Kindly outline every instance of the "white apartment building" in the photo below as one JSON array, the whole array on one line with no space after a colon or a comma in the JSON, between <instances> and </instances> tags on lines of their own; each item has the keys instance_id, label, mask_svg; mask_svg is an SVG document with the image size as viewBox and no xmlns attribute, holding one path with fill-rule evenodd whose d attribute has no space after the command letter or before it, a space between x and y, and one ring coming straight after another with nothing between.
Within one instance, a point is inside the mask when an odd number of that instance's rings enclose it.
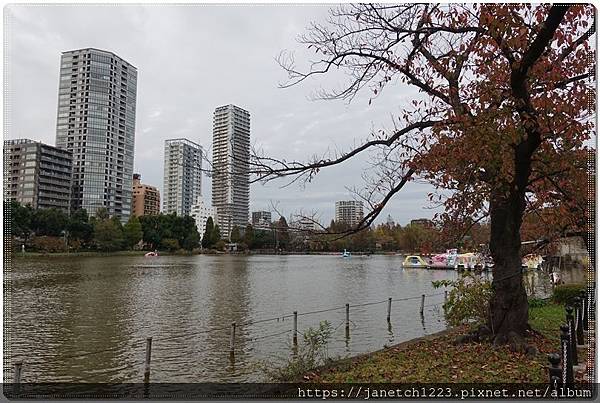
<instances>
[{"instance_id":1,"label":"white apartment building","mask_svg":"<svg viewBox=\"0 0 600 403\"><path fill-rule=\"evenodd\" d=\"M249 180L250 134L250 113L245 110L234 105L227 105L216 108L213 117L213 149L212 204L216 211L216 221L220 228L222 237L228 240L233 226L238 226L242 231L248 223L249 215L249 195L250 191Z\"/></svg>"},{"instance_id":2,"label":"white apartment building","mask_svg":"<svg viewBox=\"0 0 600 403\"><path fill-rule=\"evenodd\" d=\"M179 216L190 215L192 206L197 203L201 196L202 166L202 160L203 150L201 146L189 140L182 138L177 139L170 139L165 141L164 156L163 211L165 214L175 213Z\"/></svg>"},{"instance_id":3,"label":"white apartment building","mask_svg":"<svg viewBox=\"0 0 600 403\"><path fill-rule=\"evenodd\" d=\"M56 148L71 151L72 157L72 178L71 209L86 209L89 215L95 215L99 208L106 208L111 216L118 216L122 222L126 222L131 214L132 198L132 183L134 159L135 128L137 85L137 68L112 52L91 48L86 48L63 52L61 58L56 133Z\"/></svg>"},{"instance_id":4,"label":"white apartment building","mask_svg":"<svg viewBox=\"0 0 600 403\"><path fill-rule=\"evenodd\" d=\"M351 201L335 201L335 221L339 223L343 222L351 226L355 226L362 220L363 216L363 202L361 201L349 200Z\"/></svg>"},{"instance_id":5,"label":"white apartment building","mask_svg":"<svg viewBox=\"0 0 600 403\"><path fill-rule=\"evenodd\" d=\"M214 208L204 203L203 199L199 198L196 204L192 205L190 214L195 220L197 229L200 235L201 240L202 240L206 226L206 223L209 217L212 217L214 222L216 216Z\"/></svg>"}]
</instances>

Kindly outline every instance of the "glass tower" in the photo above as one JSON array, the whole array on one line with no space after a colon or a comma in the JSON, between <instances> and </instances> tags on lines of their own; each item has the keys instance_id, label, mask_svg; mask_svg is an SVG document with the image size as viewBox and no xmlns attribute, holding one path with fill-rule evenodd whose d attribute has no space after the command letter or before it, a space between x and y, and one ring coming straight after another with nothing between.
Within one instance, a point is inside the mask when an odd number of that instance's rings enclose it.
<instances>
[{"instance_id":1,"label":"glass tower","mask_svg":"<svg viewBox=\"0 0 600 403\"><path fill-rule=\"evenodd\" d=\"M90 48L62 52L61 60L57 120L56 147L71 151L73 156L73 170L71 204L72 209L86 209L89 215L95 215L98 209L103 207L108 210L109 215L119 217L122 222L126 222L131 214L135 129L137 79L137 69L127 62L111 52Z\"/></svg>"},{"instance_id":2,"label":"glass tower","mask_svg":"<svg viewBox=\"0 0 600 403\"><path fill-rule=\"evenodd\" d=\"M216 211L218 225L219 225L222 238L229 238L233 227L238 226L240 230L244 230L248 222L249 216L249 196L250 192L249 173L250 141L250 113L245 110L234 105L227 105L216 108L213 118L213 169L212 192L212 204Z\"/></svg>"}]
</instances>

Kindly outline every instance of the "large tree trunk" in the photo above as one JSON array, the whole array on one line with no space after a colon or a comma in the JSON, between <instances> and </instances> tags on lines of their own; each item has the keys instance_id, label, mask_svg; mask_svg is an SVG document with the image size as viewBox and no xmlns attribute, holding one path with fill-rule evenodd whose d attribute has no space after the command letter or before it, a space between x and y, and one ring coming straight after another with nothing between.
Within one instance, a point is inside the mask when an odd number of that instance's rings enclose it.
<instances>
[{"instance_id":1,"label":"large tree trunk","mask_svg":"<svg viewBox=\"0 0 600 403\"><path fill-rule=\"evenodd\" d=\"M523 336L528 328L528 305L526 292L522 282L521 261L520 250L521 246L520 231L522 218L521 211L524 202L517 192L510 192L509 196L496 192L492 196L490 202L491 229L490 244L490 250L494 263L492 288L493 286L493 295L490 306L489 326L495 336L495 342L500 343L506 342L508 333L512 331Z\"/></svg>"}]
</instances>

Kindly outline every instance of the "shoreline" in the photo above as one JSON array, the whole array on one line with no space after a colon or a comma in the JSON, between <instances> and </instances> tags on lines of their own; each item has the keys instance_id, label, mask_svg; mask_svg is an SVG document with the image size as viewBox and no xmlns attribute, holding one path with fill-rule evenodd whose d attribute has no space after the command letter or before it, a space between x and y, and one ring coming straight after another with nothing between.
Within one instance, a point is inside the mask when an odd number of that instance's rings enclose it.
<instances>
[{"instance_id":1,"label":"shoreline","mask_svg":"<svg viewBox=\"0 0 600 403\"><path fill-rule=\"evenodd\" d=\"M43 257L104 257L127 256L139 256L143 257L145 253L153 251L147 250L137 251L121 251L111 252L91 251L69 252L24 252L13 252L10 256L14 258ZM211 256L292 256L296 255L299 256L309 255L322 256L341 256L339 252L288 252L278 253L274 251L270 252L231 253L216 251L198 253L192 252L169 252L158 250L159 256L198 256L202 255ZM406 254L401 254L394 252L388 252L364 253L357 252L353 257L358 258L374 256L403 256Z\"/></svg>"}]
</instances>

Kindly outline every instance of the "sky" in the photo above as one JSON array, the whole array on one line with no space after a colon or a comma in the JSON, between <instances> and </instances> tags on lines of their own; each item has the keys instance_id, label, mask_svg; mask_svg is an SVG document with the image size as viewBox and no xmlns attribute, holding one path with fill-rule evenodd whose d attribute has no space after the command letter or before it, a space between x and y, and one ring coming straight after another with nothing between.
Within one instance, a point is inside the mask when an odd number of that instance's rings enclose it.
<instances>
[{"instance_id":1,"label":"sky","mask_svg":"<svg viewBox=\"0 0 600 403\"><path fill-rule=\"evenodd\" d=\"M349 78L342 73L334 72L289 88L279 88L288 75L276 62L276 57L284 50L293 51L299 66L306 66L312 54L296 40L312 21L323 22L330 6L308 5L22 5L11 5L5 7L5 62L6 138L28 138L55 145L60 56L63 51L91 47L111 51L138 68L138 76L134 171L141 174L143 183L163 188L163 148L165 139L184 137L200 144L210 157L212 137L212 115L215 107L234 103L251 113L251 144L271 157L302 160L329 150L348 150L375 130L390 130L394 116L398 116L414 95L399 85L389 87L369 105L372 93L365 91L352 100L314 100L314 93L320 89L338 88ZM285 217L298 212L316 212L322 223L327 224L333 218L335 201L356 198L348 189L363 186L361 175L368 166L366 157L354 158L343 165L322 170L311 184L282 187L286 182L273 181L266 185L252 184L250 210L271 210L274 205ZM427 194L433 190L427 184L410 183L388 204L376 222L386 221L388 215L402 225L415 218L432 217L436 210L428 208ZM205 202L210 203L210 178L203 177L202 191Z\"/></svg>"}]
</instances>

